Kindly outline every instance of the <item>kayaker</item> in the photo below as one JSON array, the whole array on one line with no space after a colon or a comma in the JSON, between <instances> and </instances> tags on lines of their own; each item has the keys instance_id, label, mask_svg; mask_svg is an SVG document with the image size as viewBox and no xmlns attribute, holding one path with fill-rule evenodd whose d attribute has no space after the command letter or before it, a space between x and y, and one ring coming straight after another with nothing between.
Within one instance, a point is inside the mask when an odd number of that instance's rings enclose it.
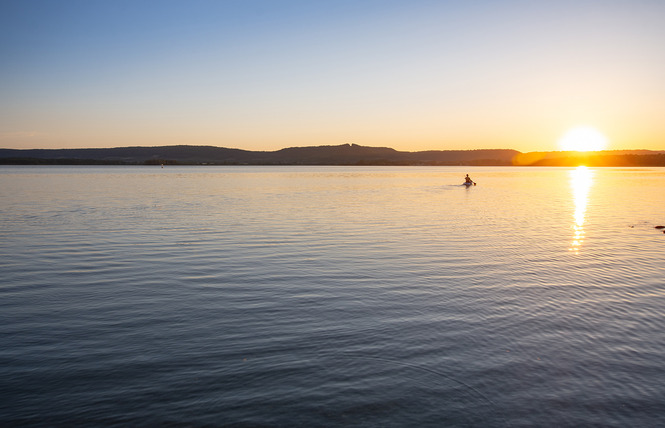
<instances>
[{"instance_id":1,"label":"kayaker","mask_svg":"<svg viewBox=\"0 0 665 428\"><path fill-rule=\"evenodd\" d=\"M472 179L470 178L468 174L466 174L465 181L465 183L473 183Z\"/></svg>"}]
</instances>

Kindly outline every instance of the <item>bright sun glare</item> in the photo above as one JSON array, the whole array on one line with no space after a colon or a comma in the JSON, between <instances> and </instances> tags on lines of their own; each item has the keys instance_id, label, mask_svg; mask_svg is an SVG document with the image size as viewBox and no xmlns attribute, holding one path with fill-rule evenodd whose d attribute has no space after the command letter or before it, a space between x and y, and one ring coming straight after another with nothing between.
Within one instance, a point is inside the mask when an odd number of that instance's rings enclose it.
<instances>
[{"instance_id":1,"label":"bright sun glare","mask_svg":"<svg viewBox=\"0 0 665 428\"><path fill-rule=\"evenodd\" d=\"M587 151L599 151L605 149L607 145L607 138L595 128L585 126L571 129L560 139L558 143L560 150L565 151L578 151L582 152Z\"/></svg>"}]
</instances>

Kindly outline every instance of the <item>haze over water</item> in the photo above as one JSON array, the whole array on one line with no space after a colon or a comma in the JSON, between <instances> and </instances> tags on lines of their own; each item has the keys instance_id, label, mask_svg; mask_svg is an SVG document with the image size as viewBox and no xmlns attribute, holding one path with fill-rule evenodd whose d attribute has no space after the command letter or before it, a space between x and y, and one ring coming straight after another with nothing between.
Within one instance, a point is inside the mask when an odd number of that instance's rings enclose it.
<instances>
[{"instance_id":1,"label":"haze over water","mask_svg":"<svg viewBox=\"0 0 665 428\"><path fill-rule=\"evenodd\" d=\"M654 226L665 224L665 170L661 168L626 168L230 167L0 167L0 422L11 425L60 426L99 425L274 426L562 426L658 426L665 414L665 291L664 234ZM467 189L460 185L466 172L479 184Z\"/></svg>"}]
</instances>

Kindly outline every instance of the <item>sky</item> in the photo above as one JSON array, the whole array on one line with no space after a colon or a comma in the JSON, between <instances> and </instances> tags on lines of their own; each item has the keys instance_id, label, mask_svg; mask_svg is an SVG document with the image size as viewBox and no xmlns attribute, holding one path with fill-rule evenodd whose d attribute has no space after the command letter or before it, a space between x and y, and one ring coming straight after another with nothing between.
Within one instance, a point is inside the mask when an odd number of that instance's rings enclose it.
<instances>
[{"instance_id":1,"label":"sky","mask_svg":"<svg viewBox=\"0 0 665 428\"><path fill-rule=\"evenodd\" d=\"M665 0L491 0L430 1L426 0L330 0L324 1L266 0L0 0L0 148L60 148L182 145L208 145L255 150L277 150L285 147L352 144L387 147L408 151L507 148L525 152L558 150L557 141L572 127L591 126L607 137L608 148L665 150Z\"/></svg>"}]
</instances>

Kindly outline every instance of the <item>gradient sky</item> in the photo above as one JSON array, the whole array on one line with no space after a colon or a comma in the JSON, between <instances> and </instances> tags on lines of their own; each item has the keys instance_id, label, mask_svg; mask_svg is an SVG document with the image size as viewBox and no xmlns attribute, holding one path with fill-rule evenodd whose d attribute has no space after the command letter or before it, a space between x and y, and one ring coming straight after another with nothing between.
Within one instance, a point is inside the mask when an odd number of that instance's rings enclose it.
<instances>
[{"instance_id":1,"label":"gradient sky","mask_svg":"<svg viewBox=\"0 0 665 428\"><path fill-rule=\"evenodd\" d=\"M558 150L557 141L570 127L592 125L608 137L610 149L665 149L665 0L486 1L368 0L289 1L283 0L158 0L0 0L0 148L58 148L174 145L179 144L210 145L256 150L276 150L285 147L353 143L369 146L387 146L400 150L510 148L522 151Z\"/></svg>"}]
</instances>

